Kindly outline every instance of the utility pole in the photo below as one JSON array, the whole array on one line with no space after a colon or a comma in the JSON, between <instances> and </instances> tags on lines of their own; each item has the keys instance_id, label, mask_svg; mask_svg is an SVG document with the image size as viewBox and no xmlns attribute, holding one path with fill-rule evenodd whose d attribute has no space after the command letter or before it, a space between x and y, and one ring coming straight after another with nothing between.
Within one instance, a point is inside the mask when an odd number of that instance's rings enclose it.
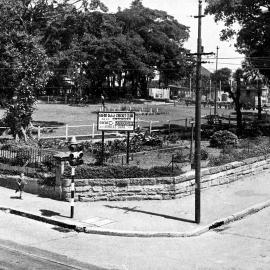
<instances>
[{"instance_id":1,"label":"utility pole","mask_svg":"<svg viewBox=\"0 0 270 270\"><path fill-rule=\"evenodd\" d=\"M202 50L201 27L201 18L205 16L202 15L202 0L199 0L199 5L198 16L195 16L195 18L198 18L198 28L197 51L197 57L196 80L196 86L195 119L195 153L194 157L195 167L195 221L198 225L200 223L201 211L201 194L200 181L201 159L201 62Z\"/></svg>"},{"instance_id":2,"label":"utility pole","mask_svg":"<svg viewBox=\"0 0 270 270\"><path fill-rule=\"evenodd\" d=\"M211 96L212 96L211 90L212 84L211 78L209 81L209 100L212 100Z\"/></svg>"},{"instance_id":3,"label":"utility pole","mask_svg":"<svg viewBox=\"0 0 270 270\"><path fill-rule=\"evenodd\" d=\"M208 53L204 53L202 50L201 27L201 18L205 16L202 14L202 0L199 0L198 16L193 17L198 19L198 28L197 49L197 53L189 54L190 55L197 55L196 76L196 90L195 113L195 152L194 157L195 179L195 221L198 225L200 223L201 213L201 183L200 185L201 169L201 63L207 63L201 60L202 55L213 55L213 52Z\"/></svg>"},{"instance_id":4,"label":"utility pole","mask_svg":"<svg viewBox=\"0 0 270 270\"><path fill-rule=\"evenodd\" d=\"M192 96L191 92L192 94L192 75L190 75L189 82L189 92L190 98Z\"/></svg>"},{"instance_id":5,"label":"utility pole","mask_svg":"<svg viewBox=\"0 0 270 270\"><path fill-rule=\"evenodd\" d=\"M218 81L216 77L215 83L215 87L214 98L214 114L216 117L217 113L217 85ZM219 48L217 45L216 52L216 74L217 76L218 62L218 52Z\"/></svg>"}]
</instances>

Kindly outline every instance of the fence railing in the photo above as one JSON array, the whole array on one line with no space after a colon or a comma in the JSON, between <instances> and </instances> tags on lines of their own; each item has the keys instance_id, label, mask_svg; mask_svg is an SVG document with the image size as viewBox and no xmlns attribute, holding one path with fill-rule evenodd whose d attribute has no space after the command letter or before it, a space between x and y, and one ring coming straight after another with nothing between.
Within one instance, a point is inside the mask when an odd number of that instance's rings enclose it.
<instances>
[{"instance_id":1,"label":"fence railing","mask_svg":"<svg viewBox=\"0 0 270 270\"><path fill-rule=\"evenodd\" d=\"M67 140L73 136L83 139L100 139L102 133L97 128L97 123L92 123L88 125L71 125L67 124L63 126L55 127L43 127L37 126L37 140L44 139L63 139ZM136 119L135 128L141 128L148 129L150 133L159 131L162 125L162 129L166 129L170 132L176 128L173 126L182 126L183 130L187 130L191 125L195 118L185 118L169 120L144 120L139 118ZM123 137L123 134L118 132L106 132L106 136ZM203 116L202 118L203 121L207 121Z\"/></svg>"},{"instance_id":2,"label":"fence railing","mask_svg":"<svg viewBox=\"0 0 270 270\"><path fill-rule=\"evenodd\" d=\"M35 131L38 140L43 139L56 139L58 138L67 140L73 136L79 137L79 138L87 140L96 139L100 139L102 133L97 130L97 123L93 123L86 125L71 125L67 124L63 126L55 127L42 127L38 126ZM175 129L179 129L180 125L183 131L187 130L191 127L191 123L194 122L194 117L186 118L164 120L146 120L138 118L136 119L135 128L141 128L148 129L150 133L159 131L161 128L170 132L174 131ZM218 122L221 124L227 123L228 125L236 123L236 115L222 115L218 117ZM118 137L123 137L123 133L113 132L106 132L105 136ZM204 116L202 116L202 124L207 122L209 120ZM246 122L250 120L244 116L242 120ZM268 123L270 121L268 115L265 116ZM0 127L1 128L5 127Z\"/></svg>"},{"instance_id":3,"label":"fence railing","mask_svg":"<svg viewBox=\"0 0 270 270\"><path fill-rule=\"evenodd\" d=\"M53 153L47 152L49 151L40 150L28 149L30 150L22 149L0 149L0 163L8 164L18 166L24 167L39 168L42 166L46 166L49 170L49 171L56 166L56 161L53 156Z\"/></svg>"},{"instance_id":4,"label":"fence railing","mask_svg":"<svg viewBox=\"0 0 270 270\"><path fill-rule=\"evenodd\" d=\"M97 123L93 123L89 125L70 125L66 124L65 126L55 127L43 127L37 126L37 139L61 138L67 140L71 137L74 136L82 138L95 139L100 137L102 133L97 130ZM180 119L161 121L147 120L137 119L135 124L135 128L144 128L148 129L150 133L155 132L160 129L156 129L162 125L166 125L164 128L169 130L169 132L173 130L173 124L177 125L183 125L185 130L192 125L190 123L194 118L184 118ZM106 136L111 135L122 138L123 134L116 132L106 132ZM52 130L51 134L47 132L45 134L44 131Z\"/></svg>"}]
</instances>

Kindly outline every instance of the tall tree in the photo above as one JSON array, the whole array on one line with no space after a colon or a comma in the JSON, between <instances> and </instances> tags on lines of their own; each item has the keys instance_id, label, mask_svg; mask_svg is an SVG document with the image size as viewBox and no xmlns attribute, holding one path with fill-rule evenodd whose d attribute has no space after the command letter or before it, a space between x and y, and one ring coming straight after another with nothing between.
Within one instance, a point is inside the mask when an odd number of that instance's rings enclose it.
<instances>
[{"instance_id":1,"label":"tall tree","mask_svg":"<svg viewBox=\"0 0 270 270\"><path fill-rule=\"evenodd\" d=\"M211 74L211 78L214 83L218 89L221 85L221 89L225 92L229 92L228 91L230 88L230 81L232 74L232 73L231 69L227 68L223 68L219 69Z\"/></svg>"},{"instance_id":2,"label":"tall tree","mask_svg":"<svg viewBox=\"0 0 270 270\"><path fill-rule=\"evenodd\" d=\"M258 69L260 73L270 78L269 58L270 56L270 2L267 0L207 0L208 4L206 9L206 13L213 14L216 21L224 21L225 28L221 31L221 38L223 41L232 37L236 37L236 41L235 45L237 50L241 53L244 53L250 60L254 67ZM237 27L233 27L237 24Z\"/></svg>"},{"instance_id":3,"label":"tall tree","mask_svg":"<svg viewBox=\"0 0 270 270\"><path fill-rule=\"evenodd\" d=\"M142 1L138 0L132 1L132 3L130 8L116 13L117 18L123 29L123 34L131 38L136 37L139 39L143 40L144 52L138 59L139 60L147 65L152 71L158 70L161 75L162 82L166 87L170 81L184 77L188 63L185 56L187 51L183 47L183 43L189 38L189 28L177 22L174 18L163 11L150 9L143 6ZM140 85L142 91L145 92L146 88L144 83L147 79L148 70L142 65L142 69L133 70L130 74L133 79L135 79L135 84Z\"/></svg>"},{"instance_id":4,"label":"tall tree","mask_svg":"<svg viewBox=\"0 0 270 270\"><path fill-rule=\"evenodd\" d=\"M17 139L22 138L27 140L27 132L31 121L34 108L34 104L36 100L36 91L44 86L49 75L47 67L47 57L44 50L39 43L39 38L31 35L27 30L27 22L25 18L27 11L27 5L29 1L24 1L0 0L0 33L1 67L2 75L7 76L4 86L9 102L6 113L5 118L6 125L10 127L12 135ZM16 97L15 100L11 98Z\"/></svg>"},{"instance_id":5,"label":"tall tree","mask_svg":"<svg viewBox=\"0 0 270 270\"><path fill-rule=\"evenodd\" d=\"M233 89L229 88L228 89L230 96L233 100L234 102L237 120L237 134L238 136L242 134L243 130L242 119L242 113L241 108L242 110L242 105L240 99L241 95L241 91L243 76L243 70L241 69L237 69L233 75L234 78L236 82L236 87L235 92Z\"/></svg>"}]
</instances>

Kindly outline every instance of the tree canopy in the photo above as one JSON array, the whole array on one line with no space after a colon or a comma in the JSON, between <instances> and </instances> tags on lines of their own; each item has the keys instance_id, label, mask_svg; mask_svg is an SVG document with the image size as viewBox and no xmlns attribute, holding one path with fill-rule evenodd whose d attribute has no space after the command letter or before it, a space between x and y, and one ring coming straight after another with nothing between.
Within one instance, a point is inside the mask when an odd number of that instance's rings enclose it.
<instances>
[{"instance_id":1,"label":"tree canopy","mask_svg":"<svg viewBox=\"0 0 270 270\"><path fill-rule=\"evenodd\" d=\"M232 37L236 37L236 41L235 45L238 51L245 54L248 60L253 64L255 68L258 68L261 73L270 78L270 68L269 64L270 56L270 2L267 0L216 0L214 1L206 0L207 4L206 13L214 15L216 21L224 21L225 28L221 31L221 39L224 40L229 39ZM237 27L233 27L236 25L237 23Z\"/></svg>"},{"instance_id":2,"label":"tree canopy","mask_svg":"<svg viewBox=\"0 0 270 270\"><path fill-rule=\"evenodd\" d=\"M27 127L30 123L35 101L40 94L85 94L94 99L104 93L109 97L136 96L146 96L148 83L154 77L154 73L158 71L160 75L160 83L166 86L170 83L187 75L192 68L193 63L185 58L187 50L182 46L189 36L189 28L177 22L177 21L165 12L144 7L142 1L134 0L129 8L110 14L107 7L99 0L62 1L38 0L0 0L0 50L1 54L0 69L2 79L0 83L0 95L8 100L9 104L6 119L12 127L14 136L23 135L25 137ZM11 98L17 96L16 100Z\"/></svg>"}]
</instances>

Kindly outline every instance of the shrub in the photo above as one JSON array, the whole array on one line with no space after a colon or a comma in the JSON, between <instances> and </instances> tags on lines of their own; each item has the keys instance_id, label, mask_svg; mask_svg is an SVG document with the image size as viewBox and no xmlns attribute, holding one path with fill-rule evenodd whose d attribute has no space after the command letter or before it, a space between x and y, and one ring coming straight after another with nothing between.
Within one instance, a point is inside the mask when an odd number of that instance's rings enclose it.
<instances>
[{"instance_id":1,"label":"shrub","mask_svg":"<svg viewBox=\"0 0 270 270\"><path fill-rule=\"evenodd\" d=\"M259 127L258 123L255 122L250 125L246 125L244 128L243 134L248 137L252 137L254 138L260 136L264 135L263 134L263 133L260 126Z\"/></svg>"},{"instance_id":2,"label":"shrub","mask_svg":"<svg viewBox=\"0 0 270 270\"><path fill-rule=\"evenodd\" d=\"M68 143L64 140L60 139L40 139L38 144L40 148L50 148L63 149L63 148L67 147Z\"/></svg>"},{"instance_id":3,"label":"shrub","mask_svg":"<svg viewBox=\"0 0 270 270\"><path fill-rule=\"evenodd\" d=\"M201 160L207 160L209 156L209 155L207 150L203 148L202 150L201 148Z\"/></svg>"},{"instance_id":4,"label":"shrub","mask_svg":"<svg viewBox=\"0 0 270 270\"><path fill-rule=\"evenodd\" d=\"M96 165L98 165L102 164L102 162L107 160L111 155L111 152L108 147L104 145L104 150L102 154L102 144L100 143L96 143L94 149L93 147L92 153L94 157L96 160Z\"/></svg>"},{"instance_id":5,"label":"shrub","mask_svg":"<svg viewBox=\"0 0 270 270\"><path fill-rule=\"evenodd\" d=\"M187 157L183 152L183 151L181 148L180 150L176 152L176 153L173 157L173 161L176 162L180 162L178 163L184 162Z\"/></svg>"},{"instance_id":6,"label":"shrub","mask_svg":"<svg viewBox=\"0 0 270 270\"><path fill-rule=\"evenodd\" d=\"M213 147L223 148L226 146L230 145L234 146L238 144L238 136L233 133L229 131L225 130L221 130L214 133L212 137L211 135L210 142L210 146Z\"/></svg>"},{"instance_id":7,"label":"shrub","mask_svg":"<svg viewBox=\"0 0 270 270\"><path fill-rule=\"evenodd\" d=\"M208 165L211 167L214 166L218 166L228 163L234 162L235 160L235 156L228 154L222 154L216 157L217 156L210 156Z\"/></svg>"},{"instance_id":8,"label":"shrub","mask_svg":"<svg viewBox=\"0 0 270 270\"><path fill-rule=\"evenodd\" d=\"M84 164L84 165L77 167L75 173L75 179L109 179L116 178L114 179L133 178L153 177L170 176L174 176L179 175L182 171L174 169L173 173L170 167L154 167L150 169L144 169L134 166L103 166L103 167ZM70 173L71 171L70 167L65 167L64 177L70 177Z\"/></svg>"}]
</instances>

